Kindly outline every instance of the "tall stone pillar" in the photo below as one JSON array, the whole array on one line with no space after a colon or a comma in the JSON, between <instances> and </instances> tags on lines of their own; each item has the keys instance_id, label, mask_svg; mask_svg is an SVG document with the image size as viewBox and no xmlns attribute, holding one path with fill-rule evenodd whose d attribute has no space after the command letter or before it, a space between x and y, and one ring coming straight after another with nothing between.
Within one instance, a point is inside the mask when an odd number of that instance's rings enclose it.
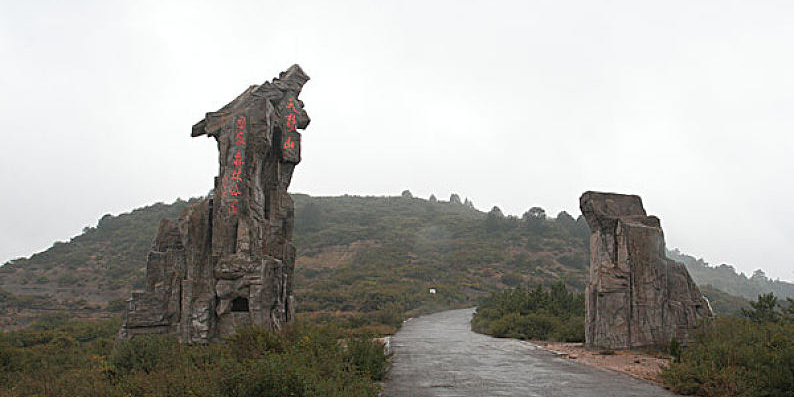
<instances>
[{"instance_id":1,"label":"tall stone pillar","mask_svg":"<svg viewBox=\"0 0 794 397\"><path fill-rule=\"evenodd\" d=\"M658 217L647 216L639 196L594 192L585 192L580 199L580 208L591 230L589 280L586 289L586 306L585 333L586 345L591 348L624 349L667 345L673 337L683 344L691 343L693 331L713 316L710 305L691 278L684 265L667 258L663 234Z\"/></svg>"},{"instance_id":2,"label":"tall stone pillar","mask_svg":"<svg viewBox=\"0 0 794 397\"><path fill-rule=\"evenodd\" d=\"M205 118L193 126L192 137L204 135L216 139L219 152L219 169L212 196L185 209L177 224L166 221L162 224L147 265L147 289L134 293L120 336L127 337L142 333L178 333L184 342L205 343L219 336L231 334L240 326L255 324L277 329L294 318L293 279L296 251L292 243L294 205L287 191L295 167L300 161L301 135L298 131L306 128L310 121L298 96L309 78L298 65L294 65L271 82L252 86L218 111L207 113Z\"/></svg>"}]
</instances>

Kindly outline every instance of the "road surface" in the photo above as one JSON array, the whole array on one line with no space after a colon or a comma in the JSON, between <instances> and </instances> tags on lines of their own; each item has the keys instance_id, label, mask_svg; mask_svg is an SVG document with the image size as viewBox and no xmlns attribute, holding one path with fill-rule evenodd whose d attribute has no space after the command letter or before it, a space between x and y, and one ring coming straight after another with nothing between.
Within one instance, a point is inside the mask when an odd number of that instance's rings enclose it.
<instances>
[{"instance_id":1,"label":"road surface","mask_svg":"<svg viewBox=\"0 0 794 397\"><path fill-rule=\"evenodd\" d=\"M553 396L617 397L622 396L675 396L663 388L614 372L587 366L558 357L527 342L510 339L494 338L472 332L468 323L475 309L463 309L442 312L413 319L404 323L402 329L391 339L391 346L394 352L393 363L385 388L384 397L440 397Z\"/></svg>"}]
</instances>

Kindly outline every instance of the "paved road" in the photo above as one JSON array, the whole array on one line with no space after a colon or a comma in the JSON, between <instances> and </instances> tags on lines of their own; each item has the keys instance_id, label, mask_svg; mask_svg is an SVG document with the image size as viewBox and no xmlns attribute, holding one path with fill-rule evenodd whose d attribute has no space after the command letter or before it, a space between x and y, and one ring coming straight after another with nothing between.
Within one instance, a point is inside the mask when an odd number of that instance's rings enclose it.
<instances>
[{"instance_id":1,"label":"paved road","mask_svg":"<svg viewBox=\"0 0 794 397\"><path fill-rule=\"evenodd\" d=\"M475 333L470 330L469 321L475 309L464 309L443 312L417 318L404 323L403 328L392 338L391 345L395 353L391 372L385 386L384 397L404 397L457 396L462 397L531 396L585 396L589 397L608 396L672 396L675 395L659 387L634 379L629 376L579 364L567 359L558 358L530 343L509 339L498 339Z\"/></svg>"}]
</instances>

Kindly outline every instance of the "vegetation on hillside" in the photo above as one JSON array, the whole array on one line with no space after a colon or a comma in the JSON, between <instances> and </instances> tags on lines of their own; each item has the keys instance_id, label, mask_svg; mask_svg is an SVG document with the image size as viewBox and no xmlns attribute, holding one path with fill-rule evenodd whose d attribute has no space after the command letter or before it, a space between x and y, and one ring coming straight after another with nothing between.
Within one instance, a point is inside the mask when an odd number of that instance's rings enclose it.
<instances>
[{"instance_id":1,"label":"vegetation on hillside","mask_svg":"<svg viewBox=\"0 0 794 397\"><path fill-rule=\"evenodd\" d=\"M476 210L471 201L454 194L446 201L419 199L408 192L400 197L314 197L294 193L296 212L294 243L298 249L296 272L296 298L301 316L317 323L336 323L352 328L364 326L381 333L393 331L406 315L457 307L474 306L478 299L501 289L530 284L548 286L561 280L574 291L583 291L588 267L588 226L582 217L575 218L564 212L550 219L542 208L532 206L520 217L506 216L497 207L486 213ZM46 312L59 309L86 316L121 312L131 290L142 286L146 258L160 218L176 218L192 200L165 205L160 203L117 216L105 215L96 227L86 228L83 234L29 258L11 261L0 268L0 326L7 329L19 327ZM717 311L735 312L743 307L741 301L716 291L706 293ZM791 285L785 282L759 285ZM721 289L718 278L711 284ZM438 294L428 294L430 288L435 288Z\"/></svg>"},{"instance_id":2,"label":"vegetation on hillside","mask_svg":"<svg viewBox=\"0 0 794 397\"><path fill-rule=\"evenodd\" d=\"M728 315L739 316L742 314L742 310L750 307L750 301L742 297L731 295L710 285L700 285L699 288L701 292L708 300L715 314L720 315Z\"/></svg>"},{"instance_id":3,"label":"vegetation on hillside","mask_svg":"<svg viewBox=\"0 0 794 397\"><path fill-rule=\"evenodd\" d=\"M730 316L718 316L712 324L697 335L696 343L683 350L679 358L663 369L662 377L667 385L677 393L710 397L753 396L791 396L794 389L794 301L789 297L783 306L772 293L758 296L758 301L751 302L751 307L743 311L745 318Z\"/></svg>"},{"instance_id":4,"label":"vegetation on hillside","mask_svg":"<svg viewBox=\"0 0 794 397\"><path fill-rule=\"evenodd\" d=\"M520 217L505 216L497 206L487 213L476 210L471 202L454 195L447 201L417 199L408 193L398 197L315 197L293 194L296 205L295 241L298 251L295 282L299 323L286 336L253 329L219 346L180 346L168 337L147 337L124 343L112 342L119 320L63 324L65 316L49 315L27 330L3 333L0 339L1 392L10 395L153 395L157 394L244 395L373 395L373 380L381 378L385 362L366 338L353 337L370 333L393 333L406 316L450 308L480 305L471 325L476 331L502 337L572 341L583 341L583 291L588 267L588 229L585 221L563 212L549 219L542 208L532 207ZM108 215L79 236L26 259L12 260L0 269L0 326L18 326L26 313L32 320L56 309L69 310L69 315L120 312L131 289L142 286L146 257L160 218L176 218L189 202L181 201L168 205L160 203L117 216ZM751 395L760 390L774 396L791 365L791 302L782 306L768 297L751 303L726 291L746 296L752 291L780 291L786 297L792 284L768 280L761 272L748 279L727 266L713 267L674 251L669 256L685 263L718 314L746 314L750 319L720 318L701 337L701 343L683 352L680 363L674 363L664 376L676 390L714 396L725 390L736 395ZM734 346L742 346L740 353L731 353Z\"/></svg>"},{"instance_id":5,"label":"vegetation on hillside","mask_svg":"<svg viewBox=\"0 0 794 397\"><path fill-rule=\"evenodd\" d=\"M523 218L488 215L475 209L469 200L462 202L454 194L449 202L431 201L410 197L312 197L295 193L296 215L294 242L298 248L296 272L297 307L302 317L317 323L333 322L354 328L369 325L376 332L393 332L406 315L457 307L473 306L477 298L503 288L529 282L547 285L560 279L577 288L583 288L587 257L587 226L582 218L576 220L564 213L553 219L547 219L542 209L536 207L528 211ZM87 228L83 234L28 259L14 260L0 268L3 273L1 289L9 296L7 307L19 308L13 302L30 301L19 297L48 296L57 308L68 310L94 310L98 313L122 310L131 289L142 285L146 257L160 217L175 218L189 202L179 201L172 205L158 204L115 217L105 215L95 228ZM6 310L3 319L20 323L19 312ZM428 294L432 287L439 293Z\"/></svg>"},{"instance_id":6,"label":"vegetation on hillside","mask_svg":"<svg viewBox=\"0 0 794 397\"><path fill-rule=\"evenodd\" d=\"M387 359L382 345L367 337L351 337L332 327L320 327L302 323L292 324L282 334L253 327L243 330L223 343L217 343L206 346L191 346L179 344L173 337L157 335L135 337L130 341L113 341L119 326L117 319L94 322L65 322L60 319L37 322L26 330L3 333L0 337L0 395L5 396L243 396L340 396L376 396L378 392L377 382L385 376Z\"/></svg>"},{"instance_id":7,"label":"vegetation on hillside","mask_svg":"<svg viewBox=\"0 0 794 397\"><path fill-rule=\"evenodd\" d=\"M142 288L146 258L161 218L175 219L188 204L197 199L188 201L178 200L171 204L159 203L117 216L105 215L99 221L96 227L86 227L81 234L66 242L57 242L49 249L31 256L10 261L0 267L0 288L8 299L23 300L27 303L24 308L77 310L82 309L111 311L122 307L119 301L127 298L131 289ZM40 302L45 297L48 302Z\"/></svg>"},{"instance_id":8,"label":"vegetation on hillside","mask_svg":"<svg viewBox=\"0 0 794 397\"><path fill-rule=\"evenodd\" d=\"M759 269L754 272L752 276L748 277L743 273L738 273L732 265L722 264L718 266L711 266L702 259L697 259L675 249L667 252L667 256L674 260L685 264L693 279L699 285L710 285L715 288L732 295L742 297L746 299L754 299L759 295L771 293L783 298L794 297L794 284L783 281L769 279L763 271Z\"/></svg>"},{"instance_id":9,"label":"vegetation on hillside","mask_svg":"<svg viewBox=\"0 0 794 397\"><path fill-rule=\"evenodd\" d=\"M569 342L584 342L584 319L585 311L584 294L568 291L562 281L552 285L548 292L539 286L533 289L514 288L498 292L481 301L471 321L472 329L476 332L501 337Z\"/></svg>"},{"instance_id":10,"label":"vegetation on hillside","mask_svg":"<svg viewBox=\"0 0 794 397\"><path fill-rule=\"evenodd\" d=\"M350 313L354 322L371 321L381 325L398 326L405 315L456 307L474 306L478 298L506 287L529 283L548 285L559 280L583 288L587 254L582 227L583 221L563 216L560 221L547 219L541 210L522 219L481 213L469 205L426 200L408 197L341 197L315 198L294 194L296 205L296 246L300 247L296 276L298 311L318 317ZM429 288L436 289L436 294L429 294Z\"/></svg>"}]
</instances>

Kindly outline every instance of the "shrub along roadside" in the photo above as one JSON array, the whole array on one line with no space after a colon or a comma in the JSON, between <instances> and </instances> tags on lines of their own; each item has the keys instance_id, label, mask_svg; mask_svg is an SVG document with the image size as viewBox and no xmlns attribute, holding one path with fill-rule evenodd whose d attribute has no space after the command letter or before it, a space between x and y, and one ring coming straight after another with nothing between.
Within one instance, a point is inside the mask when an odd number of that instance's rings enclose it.
<instances>
[{"instance_id":1,"label":"shrub along roadside","mask_svg":"<svg viewBox=\"0 0 794 397\"><path fill-rule=\"evenodd\" d=\"M530 290L520 288L503 290L492 294L481 302L471 322L473 331L498 337L547 340L570 342L584 342L584 294L569 292L562 282L557 282L547 291L540 286Z\"/></svg>"},{"instance_id":2,"label":"shrub along roadside","mask_svg":"<svg viewBox=\"0 0 794 397\"><path fill-rule=\"evenodd\" d=\"M378 384L385 374L387 358L381 345L367 336L348 339L338 328L298 323L289 325L282 334L255 327L246 329L222 343L216 343L206 346L189 346L180 344L171 336L151 335L137 337L129 341L113 341L119 321L105 321L93 323L68 323L46 329L10 332L0 335L0 396L54 396L69 395L92 396L366 396L377 396Z\"/></svg>"},{"instance_id":3,"label":"shrub along roadside","mask_svg":"<svg viewBox=\"0 0 794 397\"><path fill-rule=\"evenodd\" d=\"M785 307L781 307L773 295L760 295L758 301L752 302L750 310L743 310L745 318L721 316L696 336L696 343L682 351L680 358L662 370L661 376L667 386L677 393L710 397L751 396L794 396L794 319L791 302Z\"/></svg>"},{"instance_id":4,"label":"shrub along roadside","mask_svg":"<svg viewBox=\"0 0 794 397\"><path fill-rule=\"evenodd\" d=\"M733 317L718 317L708 330L700 333L696 339L697 343L683 350L680 361L672 363L662 371L661 377L668 386L677 393L704 396L791 396L794 389L794 324L756 323L749 320Z\"/></svg>"}]
</instances>

